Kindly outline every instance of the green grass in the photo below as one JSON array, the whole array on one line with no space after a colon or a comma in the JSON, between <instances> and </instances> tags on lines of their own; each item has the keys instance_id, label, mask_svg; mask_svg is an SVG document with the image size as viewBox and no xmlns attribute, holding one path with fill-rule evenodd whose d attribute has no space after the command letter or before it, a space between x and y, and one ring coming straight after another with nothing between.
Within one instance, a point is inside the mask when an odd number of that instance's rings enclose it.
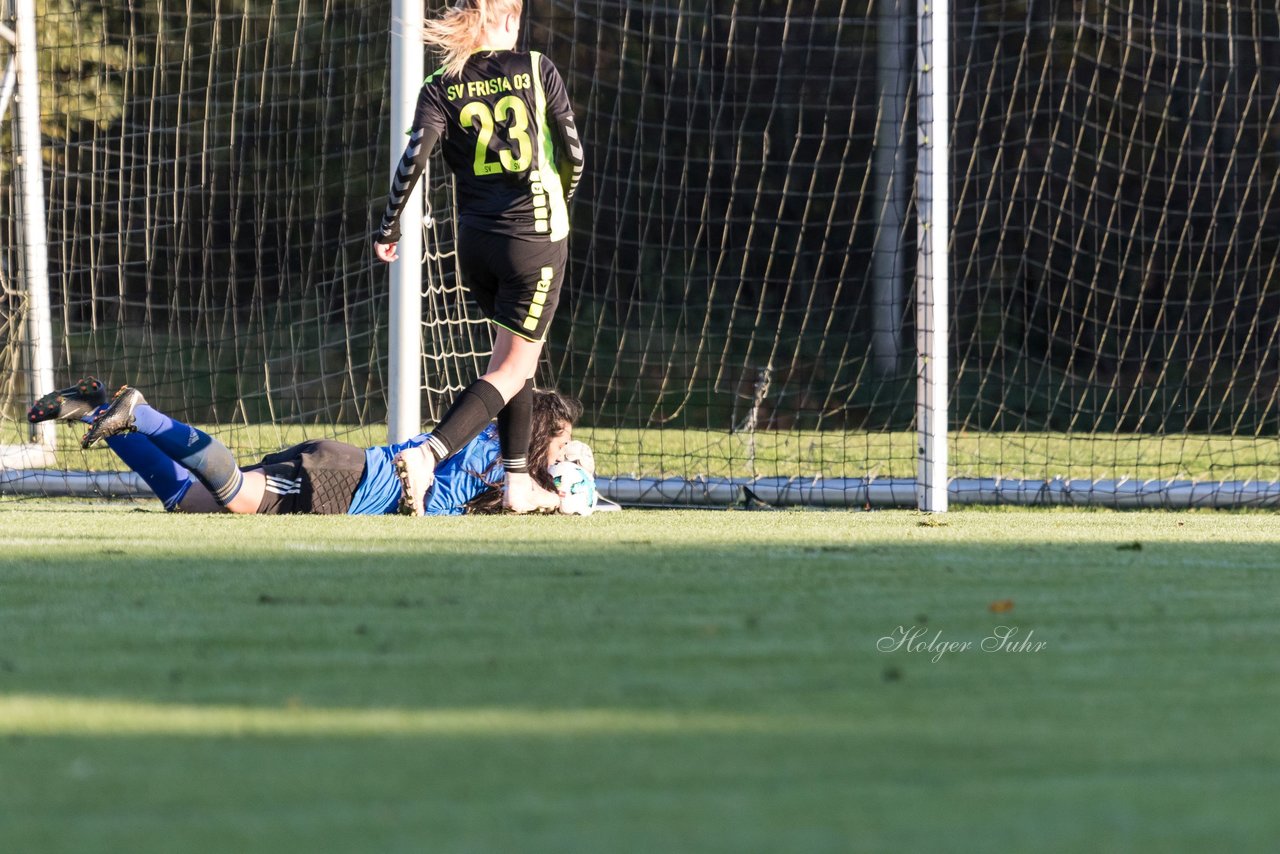
<instances>
[{"instance_id":1,"label":"green grass","mask_svg":"<svg viewBox=\"0 0 1280 854\"><path fill-rule=\"evenodd\" d=\"M916 472L916 435L910 432L766 431L751 436L717 431L662 429L643 430L582 427L576 435L592 445L602 474L653 477L776 477L914 477ZM1280 437L1174 435L1027 433L954 433L950 441L951 473L953 477L994 477L1040 479L1059 477L1089 479L1126 477L1135 479L1280 480ZM255 424L251 425L202 425L234 450L243 462L255 461L263 455L310 438L334 438L363 447L386 442L384 426ZM106 448L88 452L79 450L80 425L58 425L59 464L72 469L113 470L123 466ZM8 421L7 430L0 430L0 444L21 442L23 426Z\"/></svg>"},{"instance_id":2,"label":"green grass","mask_svg":"<svg viewBox=\"0 0 1280 854\"><path fill-rule=\"evenodd\" d=\"M908 513L630 512L581 518L197 518L71 502L25 502L0 509L0 834L10 852L430 851L434 852L1271 851L1280 829L1273 796L1280 779L1280 656L1280 530L1270 514L967 511L940 518ZM1046 646L1038 652L878 651L879 639L917 626L948 641L979 643L1004 624Z\"/></svg>"}]
</instances>

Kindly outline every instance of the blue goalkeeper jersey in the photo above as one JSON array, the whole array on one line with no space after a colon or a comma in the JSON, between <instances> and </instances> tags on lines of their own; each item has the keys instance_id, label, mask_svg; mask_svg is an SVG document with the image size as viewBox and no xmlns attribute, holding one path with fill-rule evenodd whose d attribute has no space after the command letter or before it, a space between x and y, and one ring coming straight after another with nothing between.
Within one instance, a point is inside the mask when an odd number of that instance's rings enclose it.
<instances>
[{"instance_id":1,"label":"blue goalkeeper jersey","mask_svg":"<svg viewBox=\"0 0 1280 854\"><path fill-rule=\"evenodd\" d=\"M501 470L495 468L496 475L490 471L501 455L496 426L492 425L437 468L434 483L428 495L424 515L462 515L466 504L492 486L501 483ZM403 490L395 471L393 460L400 451L422 445L429 434L423 433L403 443L369 448L365 451L366 461L365 474L354 495L348 511L348 515L381 515L395 513ZM483 478L486 473L495 478L493 485Z\"/></svg>"}]
</instances>

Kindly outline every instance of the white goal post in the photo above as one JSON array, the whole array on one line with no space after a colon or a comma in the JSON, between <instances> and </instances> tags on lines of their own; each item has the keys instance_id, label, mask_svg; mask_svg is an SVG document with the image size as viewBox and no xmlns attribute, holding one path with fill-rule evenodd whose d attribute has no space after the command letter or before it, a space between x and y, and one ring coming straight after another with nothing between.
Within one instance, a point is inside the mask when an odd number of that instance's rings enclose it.
<instances>
[{"instance_id":1,"label":"white goal post","mask_svg":"<svg viewBox=\"0 0 1280 854\"><path fill-rule=\"evenodd\" d=\"M427 175L412 192L402 215L398 259L390 265L388 379L388 442L401 442L421 432L422 344L420 330L423 272L423 191ZM393 0L390 25L391 53L390 174L393 181L403 151L424 77L424 51L422 38L423 0Z\"/></svg>"},{"instance_id":2,"label":"white goal post","mask_svg":"<svg viewBox=\"0 0 1280 854\"><path fill-rule=\"evenodd\" d=\"M12 0L10 8L14 24L12 30L5 26L0 37L12 45L12 57L6 65L0 111L0 123L6 118L5 111L11 105L14 112L14 155L22 248L22 289L25 295L26 332L24 365L27 389L36 396L54 390L53 341L47 255L48 249L42 148L40 133L39 90L36 45L35 0ZM29 443L20 445L0 445L0 470L37 468L54 464L55 426L47 422L29 427Z\"/></svg>"},{"instance_id":3,"label":"white goal post","mask_svg":"<svg viewBox=\"0 0 1280 854\"><path fill-rule=\"evenodd\" d=\"M950 130L949 93L949 0L918 0L918 132L919 146L917 162L918 235L917 284L916 288L918 473L916 487L917 509L927 512L945 512L948 508L948 440L949 252L950 216L948 187L950 178L949 155Z\"/></svg>"}]
</instances>

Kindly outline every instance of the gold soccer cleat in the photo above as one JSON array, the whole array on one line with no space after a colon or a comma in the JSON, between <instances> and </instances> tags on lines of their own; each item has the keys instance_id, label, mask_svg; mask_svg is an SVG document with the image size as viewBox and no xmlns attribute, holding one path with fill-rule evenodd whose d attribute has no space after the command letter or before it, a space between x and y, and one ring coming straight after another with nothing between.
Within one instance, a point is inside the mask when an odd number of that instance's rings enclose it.
<instances>
[{"instance_id":1,"label":"gold soccer cleat","mask_svg":"<svg viewBox=\"0 0 1280 854\"><path fill-rule=\"evenodd\" d=\"M404 515L420 516L424 513L426 496L434 482L434 474L435 458L425 446L420 446L406 449L397 454L394 460L395 469L402 486L402 494L398 508L398 512Z\"/></svg>"}]
</instances>

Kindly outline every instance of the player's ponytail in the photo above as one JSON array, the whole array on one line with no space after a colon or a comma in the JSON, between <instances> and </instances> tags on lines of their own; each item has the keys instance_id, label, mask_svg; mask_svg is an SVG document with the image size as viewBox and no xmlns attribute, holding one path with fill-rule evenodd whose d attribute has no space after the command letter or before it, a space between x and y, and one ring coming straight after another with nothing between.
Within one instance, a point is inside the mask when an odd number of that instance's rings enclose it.
<instances>
[{"instance_id":1,"label":"player's ponytail","mask_svg":"<svg viewBox=\"0 0 1280 854\"><path fill-rule=\"evenodd\" d=\"M461 0L457 4L450 6L437 18L425 21L423 27L423 41L441 52L446 76L459 76L472 53L481 47L486 27L498 21L507 14L521 15L524 0Z\"/></svg>"}]
</instances>

